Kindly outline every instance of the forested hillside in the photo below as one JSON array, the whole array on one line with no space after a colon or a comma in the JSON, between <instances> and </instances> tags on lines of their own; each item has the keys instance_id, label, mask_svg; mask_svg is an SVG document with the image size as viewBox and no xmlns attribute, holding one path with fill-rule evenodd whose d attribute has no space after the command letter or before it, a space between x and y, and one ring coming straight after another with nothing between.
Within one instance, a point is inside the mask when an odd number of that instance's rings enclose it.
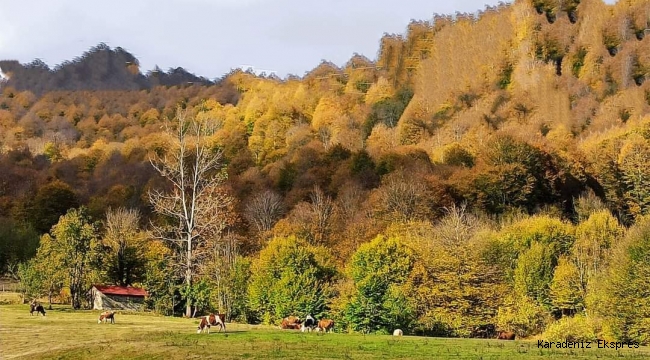
<instances>
[{"instance_id":1,"label":"forested hillside","mask_svg":"<svg viewBox=\"0 0 650 360\"><path fill-rule=\"evenodd\" d=\"M210 85L214 83L207 79L193 75L182 68L170 69L166 72L157 67L143 76L140 72L138 60L131 54L119 47L113 50L105 44L99 44L78 58L62 63L51 69L39 59L24 65L16 61L0 61L0 68L8 78L5 85L19 91L27 90L38 96L51 91L110 90L137 90L148 89L158 86L174 86L192 84Z\"/></svg>"},{"instance_id":2,"label":"forested hillside","mask_svg":"<svg viewBox=\"0 0 650 360\"><path fill-rule=\"evenodd\" d=\"M29 296L52 294L67 299L76 287L98 282L143 285L150 292L149 307L164 314L179 313L188 302L200 311L219 308L238 321L276 323L285 315L327 314L350 331L383 332L399 327L415 334L470 337L477 326L489 324L526 336L544 333L549 340L572 334L573 339L601 338L650 342L650 86L650 2L641 0L621 0L610 6L599 0L521 0L482 10L478 16L461 14L411 22L405 35L384 35L376 60L355 55L343 67L324 61L304 76L281 79L234 71L214 83L181 70L141 74L134 57L122 49L100 46L52 71L43 63L0 62L0 67L7 76L0 98L0 264L4 272L21 279ZM149 161L173 153L174 136L164 125L180 114L213 130L203 139L210 150L223 155L224 175L214 196L222 201L219 229L198 237L201 248L190 287L174 256L183 250L172 243L154 239L167 237L173 222L152 203L151 193L170 186ZM67 275L68 228L84 229L86 274L76 286Z\"/></svg>"}]
</instances>

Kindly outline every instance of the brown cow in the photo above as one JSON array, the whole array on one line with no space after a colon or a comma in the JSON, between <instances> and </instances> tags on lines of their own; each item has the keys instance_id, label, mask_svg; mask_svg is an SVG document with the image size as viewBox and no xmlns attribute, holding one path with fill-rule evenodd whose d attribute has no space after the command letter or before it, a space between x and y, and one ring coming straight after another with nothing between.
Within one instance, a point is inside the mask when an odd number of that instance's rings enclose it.
<instances>
[{"instance_id":1,"label":"brown cow","mask_svg":"<svg viewBox=\"0 0 650 360\"><path fill-rule=\"evenodd\" d=\"M332 332L333 330L334 325L334 321L330 319L322 319L318 322L317 331L318 332L322 331L327 332Z\"/></svg>"},{"instance_id":2,"label":"brown cow","mask_svg":"<svg viewBox=\"0 0 650 360\"><path fill-rule=\"evenodd\" d=\"M498 334L498 335L497 339L502 340L515 340L515 334L514 332L504 331L500 331Z\"/></svg>"},{"instance_id":3,"label":"brown cow","mask_svg":"<svg viewBox=\"0 0 650 360\"><path fill-rule=\"evenodd\" d=\"M211 313L210 315L204 316L201 319L196 333L202 333L206 328L209 335L210 331L210 326L220 326L219 333L223 329L224 332L226 332L225 319L225 314L218 314L216 315Z\"/></svg>"},{"instance_id":4,"label":"brown cow","mask_svg":"<svg viewBox=\"0 0 650 360\"><path fill-rule=\"evenodd\" d=\"M115 322L114 318L115 312L111 311L104 311L106 312L102 312L99 317L98 324L102 322L102 321L106 323L106 322L110 321L113 325Z\"/></svg>"},{"instance_id":5,"label":"brown cow","mask_svg":"<svg viewBox=\"0 0 650 360\"><path fill-rule=\"evenodd\" d=\"M283 319L280 326L281 329L300 329L301 327L301 323L299 318L294 316L290 316L288 317Z\"/></svg>"}]
</instances>

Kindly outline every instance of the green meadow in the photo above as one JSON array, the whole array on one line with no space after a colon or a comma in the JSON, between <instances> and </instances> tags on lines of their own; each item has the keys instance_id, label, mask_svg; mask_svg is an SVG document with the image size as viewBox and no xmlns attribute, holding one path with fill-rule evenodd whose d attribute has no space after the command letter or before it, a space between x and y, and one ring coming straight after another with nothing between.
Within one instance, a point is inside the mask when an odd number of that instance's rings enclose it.
<instances>
[{"instance_id":1,"label":"green meadow","mask_svg":"<svg viewBox=\"0 0 650 360\"><path fill-rule=\"evenodd\" d=\"M99 311L73 311L67 307L57 307L47 312L47 316L30 316L28 305L2 305L0 309L0 359L236 359L490 359L650 359L650 348L613 350L597 349L538 349L536 340L511 341L435 338L405 336L400 338L389 336L331 333L327 334L303 333L293 330L281 330L275 327L238 324L228 324L226 333L196 334L198 320L157 316L148 314L117 313L115 324L97 324Z\"/></svg>"}]
</instances>

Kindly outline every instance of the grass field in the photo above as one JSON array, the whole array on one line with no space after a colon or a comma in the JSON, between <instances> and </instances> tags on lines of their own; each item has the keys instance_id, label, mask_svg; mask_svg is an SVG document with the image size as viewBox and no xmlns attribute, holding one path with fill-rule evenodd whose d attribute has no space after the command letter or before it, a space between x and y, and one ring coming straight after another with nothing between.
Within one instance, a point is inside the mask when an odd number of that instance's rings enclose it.
<instances>
[{"instance_id":1,"label":"grass field","mask_svg":"<svg viewBox=\"0 0 650 360\"><path fill-rule=\"evenodd\" d=\"M184 359L379 359L605 359L609 358L640 359L650 359L650 348L613 350L598 349L582 350L538 349L535 341L511 341L401 337L303 333L293 330L281 330L270 327L228 324L228 333L196 334L197 320L163 317L151 315L116 314L116 324L97 324L98 311L72 311L68 308L60 307L48 312L46 317L30 316L28 305L0 305L0 359Z\"/></svg>"},{"instance_id":2,"label":"grass field","mask_svg":"<svg viewBox=\"0 0 650 360\"><path fill-rule=\"evenodd\" d=\"M13 292L0 292L0 305L16 304L20 303L22 299L20 295L20 294Z\"/></svg>"}]
</instances>

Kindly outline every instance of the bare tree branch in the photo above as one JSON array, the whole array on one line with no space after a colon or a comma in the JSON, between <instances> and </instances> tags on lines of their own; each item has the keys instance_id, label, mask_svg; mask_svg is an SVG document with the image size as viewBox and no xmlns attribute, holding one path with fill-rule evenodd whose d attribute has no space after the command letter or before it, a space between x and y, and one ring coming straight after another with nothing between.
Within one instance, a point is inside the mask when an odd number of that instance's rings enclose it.
<instances>
[{"instance_id":1,"label":"bare tree branch","mask_svg":"<svg viewBox=\"0 0 650 360\"><path fill-rule=\"evenodd\" d=\"M149 192L149 199L156 212L173 220L177 225L171 225L154 227L156 237L173 243L177 249L178 266L183 270L186 286L191 287L194 278L208 250L204 244L210 237L217 237L226 225L226 214L232 199L220 188L226 178L223 166L221 151L213 151L207 145L207 138L213 134L216 127L189 117L188 111L179 109L173 122L165 123L165 130L171 140L165 154L155 154L150 160L153 167L171 185L171 190L165 191L156 189ZM188 302L186 312L189 317L191 313L191 303Z\"/></svg>"},{"instance_id":2,"label":"bare tree branch","mask_svg":"<svg viewBox=\"0 0 650 360\"><path fill-rule=\"evenodd\" d=\"M284 211L282 201L282 197L273 191L267 190L252 199L246 207L245 212L246 221L255 226L258 232L265 232L270 230L282 215Z\"/></svg>"},{"instance_id":3,"label":"bare tree branch","mask_svg":"<svg viewBox=\"0 0 650 360\"><path fill-rule=\"evenodd\" d=\"M322 244L326 242L328 238L330 230L330 224L334 210L334 204L329 196L328 196L316 185L310 195L311 205L311 210L316 222L316 230L314 236L316 243Z\"/></svg>"}]
</instances>

